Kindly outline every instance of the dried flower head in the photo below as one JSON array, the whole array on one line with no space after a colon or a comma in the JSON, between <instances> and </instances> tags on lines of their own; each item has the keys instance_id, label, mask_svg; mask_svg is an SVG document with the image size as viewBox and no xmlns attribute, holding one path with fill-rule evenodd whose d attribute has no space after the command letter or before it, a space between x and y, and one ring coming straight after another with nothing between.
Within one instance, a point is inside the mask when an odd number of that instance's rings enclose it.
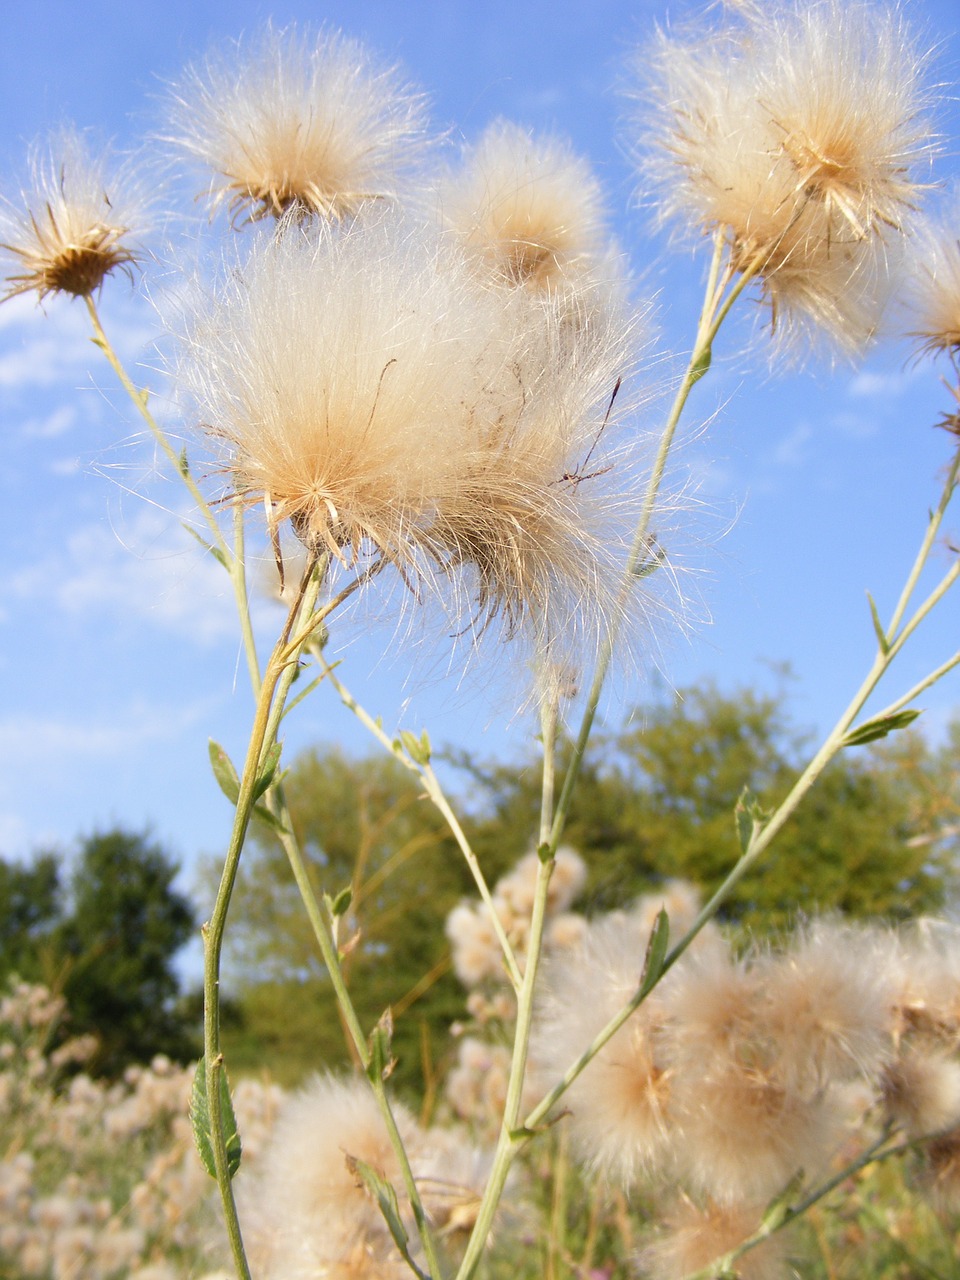
<instances>
[{"instance_id":1,"label":"dried flower head","mask_svg":"<svg viewBox=\"0 0 960 1280\"><path fill-rule=\"evenodd\" d=\"M687 41L664 35L652 60L659 107L649 138L654 148L644 167L660 188L662 214L708 231L719 229L727 234L734 269L759 274L775 323L782 320L788 329L825 328L838 343L852 351L873 335L888 295L891 268L899 254L897 238L918 199L917 163L930 151L930 136L922 115L928 99L920 81L924 60L896 10L834 0L805 4L770 0L740 24Z\"/></svg>"},{"instance_id":2,"label":"dried flower head","mask_svg":"<svg viewBox=\"0 0 960 1280\"><path fill-rule=\"evenodd\" d=\"M7 200L0 207L0 247L15 265L7 275L5 299L35 290L40 300L57 293L88 297L99 291L106 276L119 269L130 276L140 254L134 238L145 229L145 203L130 168L121 166L112 173L108 171L109 156L104 150L95 155L89 138L72 127L64 127L42 147L36 147L31 157L32 185L22 193L20 207Z\"/></svg>"},{"instance_id":3,"label":"dried flower head","mask_svg":"<svg viewBox=\"0 0 960 1280\"><path fill-rule=\"evenodd\" d=\"M660 1165L669 1153L673 1130L668 1114L672 1083L658 1043L663 1006L658 993L643 1005L596 1055L564 1096L572 1135L580 1156L595 1168L626 1185L632 1184L641 1172ZM543 991L531 1043L531 1057L535 1075L542 1089L550 1088L569 1063L576 1060L614 1015L624 1007L636 991L648 938L633 919L618 913L589 924L579 945L571 952L554 956L545 966Z\"/></svg>"},{"instance_id":4,"label":"dried flower head","mask_svg":"<svg viewBox=\"0 0 960 1280\"><path fill-rule=\"evenodd\" d=\"M920 340L920 351L930 353L960 351L960 216L960 193L956 193L949 214L939 219L923 223L913 241L910 268L908 299L914 322L913 336Z\"/></svg>"},{"instance_id":5,"label":"dried flower head","mask_svg":"<svg viewBox=\"0 0 960 1280\"><path fill-rule=\"evenodd\" d=\"M586 162L575 154L564 140L548 137L536 138L520 126L504 120L491 124L475 147L467 151L463 168L440 184L443 219L462 237L468 249L485 268L512 284L525 286L533 291L577 291L588 285L604 263L610 269L600 187Z\"/></svg>"},{"instance_id":6,"label":"dried flower head","mask_svg":"<svg viewBox=\"0 0 960 1280\"><path fill-rule=\"evenodd\" d=\"M333 32L314 32L291 27L280 32L269 25L249 47L235 46L187 69L172 91L172 143L214 170L209 192L215 208L226 203L234 219L279 216L292 206L333 220L354 213L364 201L395 194L397 182L421 149L424 118L423 98L402 84L395 70L374 67L362 46Z\"/></svg>"},{"instance_id":7,"label":"dried flower head","mask_svg":"<svg viewBox=\"0 0 960 1280\"><path fill-rule=\"evenodd\" d=\"M495 346L495 308L456 255L445 254L437 244L388 210L338 233L324 223L307 227L290 220L258 246L241 273L233 275L219 297L202 305L190 328L181 376L205 429L230 447L227 462L239 501L266 502L273 522L288 519L306 547L349 561L369 550L401 564L410 562L424 525L432 522L435 508L459 478L471 428L469 409L480 396L486 355Z\"/></svg>"},{"instance_id":8,"label":"dried flower head","mask_svg":"<svg viewBox=\"0 0 960 1280\"><path fill-rule=\"evenodd\" d=\"M401 1277L403 1265L379 1209L356 1172L356 1160L362 1161L395 1186L402 1184L400 1166L375 1100L365 1081L357 1079L319 1077L287 1101L278 1118L269 1146L260 1157L252 1181L237 1183L254 1266L270 1280L307 1280L324 1274L362 1278ZM414 1161L425 1152L425 1136L403 1106L394 1108L404 1145Z\"/></svg>"},{"instance_id":9,"label":"dried flower head","mask_svg":"<svg viewBox=\"0 0 960 1280\"><path fill-rule=\"evenodd\" d=\"M636 381L625 381L634 367L638 321L596 314L585 326L570 326L555 298L535 299L515 291L502 294L501 326L506 332L512 321L511 357L477 418L476 448L463 454L459 484L438 507L432 535L436 560L463 568L464 596L474 598L479 629L498 616L511 636L523 626L536 640L540 659L574 665L599 644L615 615L617 590L622 579L625 531L635 526L630 462L619 427L636 402Z\"/></svg>"}]
</instances>

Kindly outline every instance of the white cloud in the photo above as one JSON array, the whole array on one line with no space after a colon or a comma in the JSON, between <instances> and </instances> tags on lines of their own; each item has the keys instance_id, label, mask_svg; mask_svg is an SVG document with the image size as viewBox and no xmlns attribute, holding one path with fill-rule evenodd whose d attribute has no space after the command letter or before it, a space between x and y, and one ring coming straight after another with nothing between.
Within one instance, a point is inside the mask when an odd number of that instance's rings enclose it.
<instances>
[{"instance_id":1,"label":"white cloud","mask_svg":"<svg viewBox=\"0 0 960 1280\"><path fill-rule=\"evenodd\" d=\"M75 424L77 420L77 411L75 406L71 404L65 404L58 407L41 417L26 420L22 425L21 430L22 435L27 438L40 439L56 438L70 430Z\"/></svg>"},{"instance_id":2,"label":"white cloud","mask_svg":"<svg viewBox=\"0 0 960 1280\"><path fill-rule=\"evenodd\" d=\"M227 576L210 555L198 548L180 526L177 515L146 506L136 516L115 528L99 522L78 527L59 549L8 577L5 587L6 596L35 601L50 600L69 615L115 621L142 621L205 645L236 636L237 628L232 593Z\"/></svg>"},{"instance_id":3,"label":"white cloud","mask_svg":"<svg viewBox=\"0 0 960 1280\"><path fill-rule=\"evenodd\" d=\"M858 372L852 377L846 388L847 396L854 399L884 399L898 397L905 393L918 378L919 372L916 365L890 372L881 372L865 369Z\"/></svg>"}]
</instances>

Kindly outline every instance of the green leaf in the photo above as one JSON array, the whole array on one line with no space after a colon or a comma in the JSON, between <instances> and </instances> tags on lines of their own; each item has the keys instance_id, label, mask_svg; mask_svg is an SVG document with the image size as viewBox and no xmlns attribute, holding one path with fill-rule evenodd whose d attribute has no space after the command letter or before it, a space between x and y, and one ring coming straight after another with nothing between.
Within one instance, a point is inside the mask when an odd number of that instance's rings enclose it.
<instances>
[{"instance_id":1,"label":"green leaf","mask_svg":"<svg viewBox=\"0 0 960 1280\"><path fill-rule=\"evenodd\" d=\"M229 567L225 556L221 549L208 542L193 528L185 522L181 522L184 530L198 542L206 551L212 555L223 568L229 571Z\"/></svg>"},{"instance_id":2,"label":"green leaf","mask_svg":"<svg viewBox=\"0 0 960 1280\"><path fill-rule=\"evenodd\" d=\"M214 775L222 791L235 807L239 798L240 782L237 773L225 750L211 738L208 745L209 756Z\"/></svg>"},{"instance_id":3,"label":"green leaf","mask_svg":"<svg viewBox=\"0 0 960 1280\"><path fill-rule=\"evenodd\" d=\"M669 919L665 909L661 907L648 941L640 983L640 995L645 996L656 984L662 974L669 943Z\"/></svg>"},{"instance_id":4,"label":"green leaf","mask_svg":"<svg viewBox=\"0 0 960 1280\"><path fill-rule=\"evenodd\" d=\"M253 796L255 800L260 798L271 784L274 779L282 751L282 742L274 742L266 753L261 772L254 787Z\"/></svg>"},{"instance_id":5,"label":"green leaf","mask_svg":"<svg viewBox=\"0 0 960 1280\"><path fill-rule=\"evenodd\" d=\"M346 1159L348 1169L354 1176L358 1176L376 1201L396 1245L403 1258L421 1280L429 1280L428 1276L417 1266L409 1251L409 1236L402 1222L397 1195L392 1185L370 1165L359 1158L347 1155Z\"/></svg>"},{"instance_id":6,"label":"green leaf","mask_svg":"<svg viewBox=\"0 0 960 1280\"><path fill-rule=\"evenodd\" d=\"M697 383L710 369L712 361L712 350L711 346L707 346L700 355L691 369L690 374L691 387Z\"/></svg>"},{"instance_id":7,"label":"green leaf","mask_svg":"<svg viewBox=\"0 0 960 1280\"><path fill-rule=\"evenodd\" d=\"M891 714L875 717L865 722L855 729L848 732L842 743L843 747L864 745L881 739L893 732L908 726L922 714L921 709L908 709Z\"/></svg>"},{"instance_id":8,"label":"green leaf","mask_svg":"<svg viewBox=\"0 0 960 1280\"><path fill-rule=\"evenodd\" d=\"M288 830L281 820L274 815L265 805L259 804L253 807L252 812L253 816L271 830L281 835L288 834Z\"/></svg>"},{"instance_id":9,"label":"green leaf","mask_svg":"<svg viewBox=\"0 0 960 1280\"><path fill-rule=\"evenodd\" d=\"M216 1173L206 1080L205 1059L201 1058L195 1072L190 1101L189 1112L196 1146L205 1170L216 1179ZM221 1069L219 1076L220 1110L226 1153L229 1178L233 1178L240 1166L242 1155L242 1146L225 1070Z\"/></svg>"},{"instance_id":10,"label":"green leaf","mask_svg":"<svg viewBox=\"0 0 960 1280\"><path fill-rule=\"evenodd\" d=\"M870 609L872 622L880 651L884 656L888 654L890 647L890 643L880 619L875 602L870 592L867 592L867 597Z\"/></svg>"},{"instance_id":11,"label":"green leaf","mask_svg":"<svg viewBox=\"0 0 960 1280\"><path fill-rule=\"evenodd\" d=\"M181 451L178 457L178 469L181 476L185 478L189 476L189 466L186 446L184 446Z\"/></svg>"},{"instance_id":12,"label":"green leaf","mask_svg":"<svg viewBox=\"0 0 960 1280\"><path fill-rule=\"evenodd\" d=\"M422 766L429 764L431 753L431 744L425 730L419 739L413 732L406 730L400 730L399 742L414 762Z\"/></svg>"},{"instance_id":13,"label":"green leaf","mask_svg":"<svg viewBox=\"0 0 960 1280\"><path fill-rule=\"evenodd\" d=\"M666 554L664 549L652 535L647 539L646 556L637 562L632 571L635 577L642 578L648 576L664 565L666 561Z\"/></svg>"},{"instance_id":14,"label":"green leaf","mask_svg":"<svg viewBox=\"0 0 960 1280\"><path fill-rule=\"evenodd\" d=\"M391 1075L396 1065L396 1059L392 1056L391 1047L393 1028L392 1010L388 1007L378 1021L370 1039L370 1059L367 1069L368 1078L373 1082L385 1080Z\"/></svg>"},{"instance_id":15,"label":"green leaf","mask_svg":"<svg viewBox=\"0 0 960 1280\"><path fill-rule=\"evenodd\" d=\"M744 787L736 803L734 814L738 838L741 850L745 853L762 828L769 815L762 807L756 797L748 788Z\"/></svg>"},{"instance_id":16,"label":"green leaf","mask_svg":"<svg viewBox=\"0 0 960 1280\"><path fill-rule=\"evenodd\" d=\"M352 888L348 886L342 889L330 903L330 910L331 914L335 919L344 916L349 909L352 902Z\"/></svg>"}]
</instances>

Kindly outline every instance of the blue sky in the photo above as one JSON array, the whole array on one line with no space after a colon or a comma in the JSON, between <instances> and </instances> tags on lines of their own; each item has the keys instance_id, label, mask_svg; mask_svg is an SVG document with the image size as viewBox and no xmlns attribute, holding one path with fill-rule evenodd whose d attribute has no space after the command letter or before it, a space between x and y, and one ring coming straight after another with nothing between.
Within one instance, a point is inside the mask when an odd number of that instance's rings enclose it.
<instances>
[{"instance_id":1,"label":"blue sky","mask_svg":"<svg viewBox=\"0 0 960 1280\"><path fill-rule=\"evenodd\" d=\"M89 339L83 306L54 299L43 312L23 297L0 306L0 417L4 434L0 627L0 853L14 855L116 823L146 826L189 868L200 853L215 853L228 835L230 813L207 768L206 743L213 735L240 756L251 709L226 585L179 529L187 511ZM724 337L711 378L694 393L674 481L698 491L674 551L683 570L687 631L667 618L636 658L637 676L620 676L606 710L612 722L657 688L701 680L779 688L776 665L788 662L795 676L784 688L796 723L825 731L841 709L873 657L865 591L889 614L920 536L950 444L932 425L949 402L933 367L911 365L906 347L884 346L858 368L813 366L790 376L773 375L748 318ZM649 0L593 0L589 3L247 3L171 2L58 4L41 0L30 6L7 6L0 60L0 184L11 192L20 182L27 143L67 118L127 147L158 124L162 83L218 41L257 29L264 20L330 23L402 66L431 97L435 125L471 140L497 115L568 136L605 183L616 233L633 258L642 290L656 299L664 353L690 342L703 259L670 250L633 199L634 178L623 153L622 102L615 92L629 52L659 23L695 8ZM481 753L522 753L531 725L511 714L510 657L461 681L444 675L439 649L398 646L387 609L347 648L345 671L358 697L386 719ZM935 79L960 82L960 11L956 0L918 0L904 9L938 48ZM320 696L290 720L286 752L320 740L366 750L364 733L333 699ZM104 311L131 362L149 361L156 320L146 298L121 286L104 294ZM951 600L900 664L890 699L956 648L960 607ZM936 179L957 177L960 111L948 100L937 119L947 141ZM960 706L956 678L924 699L933 732ZM280 616L264 601L256 606L266 639ZM677 368L664 354L662 376Z\"/></svg>"}]
</instances>

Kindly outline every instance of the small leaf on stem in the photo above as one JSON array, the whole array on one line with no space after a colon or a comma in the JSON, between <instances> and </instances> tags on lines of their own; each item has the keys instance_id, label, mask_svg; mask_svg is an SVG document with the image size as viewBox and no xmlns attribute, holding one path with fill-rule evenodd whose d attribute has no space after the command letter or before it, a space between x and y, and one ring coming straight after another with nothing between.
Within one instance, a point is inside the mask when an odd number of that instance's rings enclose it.
<instances>
[{"instance_id":1,"label":"small leaf on stem","mask_svg":"<svg viewBox=\"0 0 960 1280\"><path fill-rule=\"evenodd\" d=\"M282 751L282 742L274 742L265 755L261 771L254 788L253 794L255 800L261 797L274 780Z\"/></svg>"},{"instance_id":2,"label":"small leaf on stem","mask_svg":"<svg viewBox=\"0 0 960 1280\"><path fill-rule=\"evenodd\" d=\"M348 1154L346 1160L348 1171L361 1182L376 1201L396 1246L407 1263L421 1280L429 1280L428 1276L416 1265L409 1251L409 1236L402 1222L397 1194L391 1184L367 1162Z\"/></svg>"},{"instance_id":3,"label":"small leaf on stem","mask_svg":"<svg viewBox=\"0 0 960 1280\"><path fill-rule=\"evenodd\" d=\"M921 709L908 709L891 714L875 717L865 722L845 735L842 743L843 747L864 745L881 739L893 732L908 726L922 714Z\"/></svg>"},{"instance_id":4,"label":"small leaf on stem","mask_svg":"<svg viewBox=\"0 0 960 1280\"><path fill-rule=\"evenodd\" d=\"M204 1167L211 1177L216 1178L216 1172L207 1092L205 1059L201 1058L195 1072L190 1101L189 1112L196 1146ZM242 1146L225 1071L221 1069L219 1078L220 1086L220 1109L227 1159L228 1172L231 1179L236 1173L241 1163Z\"/></svg>"},{"instance_id":5,"label":"small leaf on stem","mask_svg":"<svg viewBox=\"0 0 960 1280\"><path fill-rule=\"evenodd\" d=\"M230 802L235 806L239 798L240 784L239 777L224 748L211 738L208 746L209 756L214 775L221 789Z\"/></svg>"},{"instance_id":6,"label":"small leaf on stem","mask_svg":"<svg viewBox=\"0 0 960 1280\"><path fill-rule=\"evenodd\" d=\"M396 1059L392 1056L391 1047L393 1028L392 1010L388 1007L380 1017L370 1037L370 1057L367 1069L368 1078L373 1082L385 1080L391 1075L396 1065Z\"/></svg>"},{"instance_id":7,"label":"small leaf on stem","mask_svg":"<svg viewBox=\"0 0 960 1280\"><path fill-rule=\"evenodd\" d=\"M409 730L400 730L399 741L413 761L423 767L430 763L431 747L426 730L419 738Z\"/></svg>"},{"instance_id":8,"label":"small leaf on stem","mask_svg":"<svg viewBox=\"0 0 960 1280\"><path fill-rule=\"evenodd\" d=\"M665 908L660 909L648 941L641 977L639 990L641 997L646 995L656 984L662 974L669 943L669 919Z\"/></svg>"},{"instance_id":9,"label":"small leaf on stem","mask_svg":"<svg viewBox=\"0 0 960 1280\"><path fill-rule=\"evenodd\" d=\"M734 815L741 851L745 853L762 828L769 815L761 806L749 788L744 787L736 803Z\"/></svg>"},{"instance_id":10,"label":"small leaf on stem","mask_svg":"<svg viewBox=\"0 0 960 1280\"><path fill-rule=\"evenodd\" d=\"M870 592L867 592L867 597L870 609L873 626L881 654L885 656L889 653L890 643L880 619L875 602Z\"/></svg>"}]
</instances>

